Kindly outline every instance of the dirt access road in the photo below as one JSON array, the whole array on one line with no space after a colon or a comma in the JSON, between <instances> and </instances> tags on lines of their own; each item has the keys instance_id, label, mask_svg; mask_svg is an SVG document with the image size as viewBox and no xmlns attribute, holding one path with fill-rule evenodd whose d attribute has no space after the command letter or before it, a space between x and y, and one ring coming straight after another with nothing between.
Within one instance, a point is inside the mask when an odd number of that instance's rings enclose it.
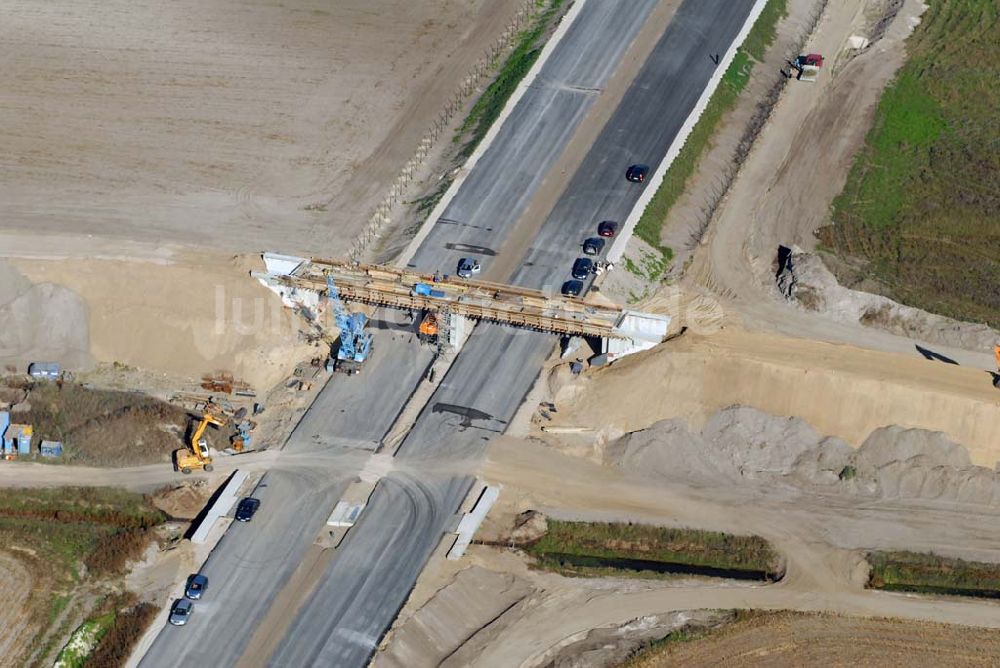
<instances>
[{"instance_id":1,"label":"dirt access road","mask_svg":"<svg viewBox=\"0 0 1000 668\"><path fill-rule=\"evenodd\" d=\"M721 299L728 312L740 316L748 328L779 332L798 337L850 343L866 348L916 354L914 340L800 309L785 302L774 287L774 264L779 244L814 248L814 230L827 222L830 203L841 190L854 155L863 140L883 88L903 62L905 40L922 9L917 0L907 0L882 37L862 54L848 58L847 41L853 35L871 32L869 12L883 4L873 0L830 1L816 31L807 44L806 51L824 53L828 62L814 85L790 81L716 216L685 278L685 284L699 291L707 290ZM968 351L928 344L933 349L965 365L986 369L995 368L989 351Z\"/></svg>"},{"instance_id":2,"label":"dirt access road","mask_svg":"<svg viewBox=\"0 0 1000 668\"><path fill-rule=\"evenodd\" d=\"M245 2L226 0L47 2L1 0L0 47L4 157L0 162L0 229L30 234L40 246L48 244L41 235L76 235L79 246L95 239L185 244L228 251L257 251L263 248L336 255L343 252L471 66L512 19L520 0L351 0L333 3L308 0Z\"/></svg>"},{"instance_id":3,"label":"dirt access road","mask_svg":"<svg viewBox=\"0 0 1000 668\"><path fill-rule=\"evenodd\" d=\"M660 484L558 453L549 448L506 437L494 442L482 474L487 480L504 485L504 491L490 518L506 520L529 507L563 518L645 522L755 533L770 539L787 559L786 577L778 584L751 586L726 582L664 581L643 586L625 587L608 582L567 579L547 575L540 581L545 590L511 615L478 653L475 666L534 665L550 651L594 628L619 624L631 619L677 610L746 608L774 610L824 611L863 617L886 617L1000 628L999 608L995 603L914 596L864 590L863 549L907 546L913 549L949 551L960 545L966 558L999 558L995 543L987 538L999 522L989 508L973 506L929 508L895 502L872 504L834 497L789 499L763 498L736 487L709 490ZM473 546L470 559L483 565L509 565L511 561L491 548ZM516 575L531 577L522 563ZM574 615L555 614L573 608Z\"/></svg>"}]
</instances>

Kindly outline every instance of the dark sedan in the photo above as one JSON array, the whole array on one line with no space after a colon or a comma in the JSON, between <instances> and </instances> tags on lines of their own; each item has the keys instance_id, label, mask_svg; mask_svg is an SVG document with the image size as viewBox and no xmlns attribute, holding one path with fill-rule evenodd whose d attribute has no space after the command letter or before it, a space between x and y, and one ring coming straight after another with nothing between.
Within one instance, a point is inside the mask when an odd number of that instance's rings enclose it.
<instances>
[{"instance_id":1,"label":"dark sedan","mask_svg":"<svg viewBox=\"0 0 1000 668\"><path fill-rule=\"evenodd\" d=\"M235 515L235 520L242 522L249 522L260 507L260 499L249 497L241 500L237 508Z\"/></svg>"},{"instance_id":2,"label":"dark sedan","mask_svg":"<svg viewBox=\"0 0 1000 668\"><path fill-rule=\"evenodd\" d=\"M638 183L643 183L649 171L649 167L647 165L639 164L634 164L629 167L626 172L626 179L631 182Z\"/></svg>"},{"instance_id":3,"label":"dark sedan","mask_svg":"<svg viewBox=\"0 0 1000 668\"><path fill-rule=\"evenodd\" d=\"M587 258L578 258L574 263L572 269L572 276L576 279L585 279L593 272L593 261Z\"/></svg>"}]
</instances>

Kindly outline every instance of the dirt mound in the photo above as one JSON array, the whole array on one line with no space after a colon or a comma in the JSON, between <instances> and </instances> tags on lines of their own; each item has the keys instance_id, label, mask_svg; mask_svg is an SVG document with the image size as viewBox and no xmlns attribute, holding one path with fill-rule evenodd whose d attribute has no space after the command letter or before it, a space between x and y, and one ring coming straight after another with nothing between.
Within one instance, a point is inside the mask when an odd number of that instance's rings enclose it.
<instances>
[{"instance_id":1,"label":"dirt mound","mask_svg":"<svg viewBox=\"0 0 1000 668\"><path fill-rule=\"evenodd\" d=\"M553 650L546 659L536 664L541 668L603 668L607 666L617 666L641 649L680 629L685 633L700 632L733 621L736 613L725 611L696 610L639 617L617 626L592 629L581 639L571 636L572 641Z\"/></svg>"},{"instance_id":2,"label":"dirt mound","mask_svg":"<svg viewBox=\"0 0 1000 668\"><path fill-rule=\"evenodd\" d=\"M65 287L49 283L34 284L13 266L0 259L0 322L4 323L0 331L0 365L12 364L23 371L26 367L25 361L57 361L72 368L89 366L91 359L89 353L89 337L86 325L87 307L80 295Z\"/></svg>"},{"instance_id":3,"label":"dirt mound","mask_svg":"<svg viewBox=\"0 0 1000 668\"><path fill-rule=\"evenodd\" d=\"M856 451L840 439L821 436L801 419L773 416L752 408L732 407L715 413L700 432L691 432L681 419L660 422L647 429L627 435L604 447L604 462L645 476L709 486L744 482L775 490L778 486L809 492L827 492L885 498L938 499L975 504L1000 505L1000 483L994 471L972 465L966 450L939 432L895 427L878 428Z\"/></svg>"},{"instance_id":4,"label":"dirt mound","mask_svg":"<svg viewBox=\"0 0 1000 668\"><path fill-rule=\"evenodd\" d=\"M786 298L809 310L818 311L844 321L854 322L883 329L898 335L970 350L989 350L1000 337L1000 333L983 324L967 323L906 306L879 295L850 289L841 285L819 256L796 249L787 258L777 278L777 287Z\"/></svg>"},{"instance_id":5,"label":"dirt mound","mask_svg":"<svg viewBox=\"0 0 1000 668\"><path fill-rule=\"evenodd\" d=\"M547 519L545 515L537 511L531 510L521 513L515 520L514 527L510 534L509 539L513 542L519 544L530 542L539 538L547 532L548 528Z\"/></svg>"},{"instance_id":6,"label":"dirt mound","mask_svg":"<svg viewBox=\"0 0 1000 668\"><path fill-rule=\"evenodd\" d=\"M194 519L206 504L213 491L206 480L197 480L193 481L186 481L177 486L159 491L152 496L152 504L172 518L189 520Z\"/></svg>"},{"instance_id":7,"label":"dirt mound","mask_svg":"<svg viewBox=\"0 0 1000 668\"><path fill-rule=\"evenodd\" d=\"M731 325L708 337L689 333L643 354L630 356L606 368L589 370L548 398L559 408L545 424L548 430L579 429L586 432L572 440L566 435L558 440L592 448L595 442L608 441L665 419L684 418L699 430L714 412L733 405L752 406L772 415L797 415L822 434L838 437L856 448L875 430L891 424L942 432L968 449L973 463L991 468L1000 458L1000 396L982 369L927 361L911 346L909 355L889 354L847 346L745 331Z\"/></svg>"}]
</instances>

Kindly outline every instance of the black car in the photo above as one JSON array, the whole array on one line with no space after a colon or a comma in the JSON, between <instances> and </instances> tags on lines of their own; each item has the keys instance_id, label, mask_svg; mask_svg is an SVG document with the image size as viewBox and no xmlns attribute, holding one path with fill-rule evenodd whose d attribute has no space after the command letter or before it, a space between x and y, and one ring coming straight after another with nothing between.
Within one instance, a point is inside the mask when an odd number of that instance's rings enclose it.
<instances>
[{"instance_id":1,"label":"black car","mask_svg":"<svg viewBox=\"0 0 1000 668\"><path fill-rule=\"evenodd\" d=\"M626 179L631 182L638 183L643 183L650 168L646 165L640 164L635 164L628 167L626 174Z\"/></svg>"},{"instance_id":2,"label":"black car","mask_svg":"<svg viewBox=\"0 0 1000 668\"><path fill-rule=\"evenodd\" d=\"M235 515L235 520L242 522L249 522L260 507L260 499L249 497L241 500L237 508Z\"/></svg>"},{"instance_id":3,"label":"black car","mask_svg":"<svg viewBox=\"0 0 1000 668\"><path fill-rule=\"evenodd\" d=\"M576 279L585 279L590 275L593 270L593 262L587 258L578 258L574 263L572 270L572 276Z\"/></svg>"},{"instance_id":4,"label":"black car","mask_svg":"<svg viewBox=\"0 0 1000 668\"><path fill-rule=\"evenodd\" d=\"M602 221L598 227L598 234L602 237L614 237L618 229L618 223L613 221Z\"/></svg>"},{"instance_id":5,"label":"black car","mask_svg":"<svg viewBox=\"0 0 1000 668\"><path fill-rule=\"evenodd\" d=\"M596 237L594 238L590 238L585 241L583 245L583 253L587 255L598 255L603 251L605 244L605 240L602 238Z\"/></svg>"},{"instance_id":6,"label":"black car","mask_svg":"<svg viewBox=\"0 0 1000 668\"><path fill-rule=\"evenodd\" d=\"M565 296L579 296L583 289L583 283L579 280L568 280L562 286L561 293Z\"/></svg>"}]
</instances>

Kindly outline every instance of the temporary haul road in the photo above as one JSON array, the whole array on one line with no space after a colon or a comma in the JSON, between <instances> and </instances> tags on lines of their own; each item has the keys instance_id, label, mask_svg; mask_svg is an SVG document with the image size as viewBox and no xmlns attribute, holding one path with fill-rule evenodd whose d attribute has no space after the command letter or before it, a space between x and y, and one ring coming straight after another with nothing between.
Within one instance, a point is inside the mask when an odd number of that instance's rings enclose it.
<instances>
[{"instance_id":1,"label":"temporary haul road","mask_svg":"<svg viewBox=\"0 0 1000 668\"><path fill-rule=\"evenodd\" d=\"M141 662L141 666L211 665L364 666L405 600L473 482L473 473L491 437L502 431L529 390L556 341L550 335L479 324L400 447L393 472L380 480L358 524L352 529L269 659L243 654L275 596L286 583L353 475L362 467L368 449L383 438L430 364L430 353L414 344L411 330L377 330L374 356L361 376L329 382L295 431L258 493L265 501L253 523L232 528L204 566L211 580L209 593L186 628L165 627ZM452 271L459 255L480 253L488 261L507 236L654 7L657 0L587 0L537 76L409 263L423 271ZM529 287L553 286L565 280L580 244L602 218L624 221L643 189L624 180L624 169L633 162L658 165L716 69L713 55L726 53L750 14L754 0L684 0L537 236L510 282Z\"/></svg>"}]
</instances>

